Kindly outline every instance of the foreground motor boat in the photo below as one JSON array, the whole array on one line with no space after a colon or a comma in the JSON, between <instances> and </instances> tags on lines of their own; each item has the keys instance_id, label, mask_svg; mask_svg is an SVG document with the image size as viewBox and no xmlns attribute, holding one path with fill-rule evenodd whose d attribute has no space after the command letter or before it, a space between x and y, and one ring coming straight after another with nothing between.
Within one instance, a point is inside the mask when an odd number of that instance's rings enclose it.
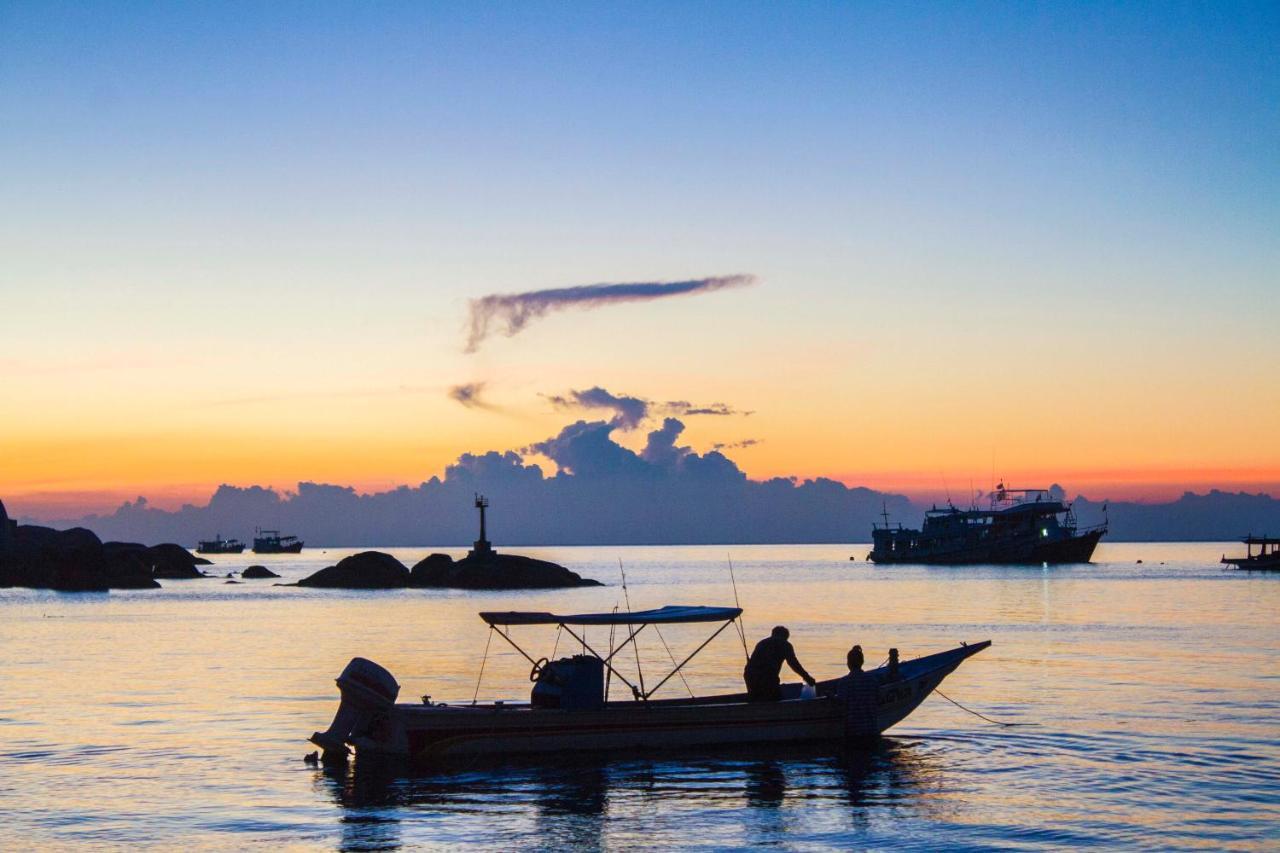
<instances>
[{"instance_id":1,"label":"foreground motor boat","mask_svg":"<svg viewBox=\"0 0 1280 853\"><path fill-rule=\"evenodd\" d=\"M455 757L552 754L839 741L845 734L845 704L836 698L837 680L818 682L815 698L802 698L802 684L782 684L782 701L750 702L745 693L657 700L651 697L712 640L741 617L740 607L669 606L643 612L560 615L542 612L484 612L479 617L531 662L532 696L528 705L501 702L448 704L424 698L420 704L397 703L400 686L388 670L364 658L353 658L337 679L342 701L329 729L309 738L324 751L325 761L344 760L354 747L356 755L394 757L425 766ZM867 672L875 687L873 723L877 735L906 718L961 662L991 645L985 640ZM649 626L719 622L714 634L648 689L640 671L634 683L614 667L616 656ZM525 625L556 625L580 643L584 653L552 661L530 657L510 636L510 627ZM600 654L574 628L612 626L626 629L626 639ZM612 679L630 688L632 699L608 700Z\"/></svg>"}]
</instances>

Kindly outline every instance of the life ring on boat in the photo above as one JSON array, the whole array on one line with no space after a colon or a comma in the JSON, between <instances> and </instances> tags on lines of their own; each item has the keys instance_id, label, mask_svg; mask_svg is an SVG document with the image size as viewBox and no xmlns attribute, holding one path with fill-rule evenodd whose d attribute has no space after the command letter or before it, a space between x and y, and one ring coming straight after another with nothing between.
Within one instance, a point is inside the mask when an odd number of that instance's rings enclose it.
<instances>
[{"instance_id":1,"label":"life ring on boat","mask_svg":"<svg viewBox=\"0 0 1280 853\"><path fill-rule=\"evenodd\" d=\"M530 672L529 681L535 683L539 681L545 669L549 665L549 661L547 657L542 657L535 662Z\"/></svg>"}]
</instances>

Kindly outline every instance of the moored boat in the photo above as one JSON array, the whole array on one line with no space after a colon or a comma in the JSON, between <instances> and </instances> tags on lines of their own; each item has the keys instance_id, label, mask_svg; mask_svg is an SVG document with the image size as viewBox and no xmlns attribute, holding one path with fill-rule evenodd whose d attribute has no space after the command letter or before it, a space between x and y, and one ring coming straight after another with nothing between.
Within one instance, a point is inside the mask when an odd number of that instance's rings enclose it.
<instances>
[{"instance_id":1,"label":"moored boat","mask_svg":"<svg viewBox=\"0 0 1280 853\"><path fill-rule=\"evenodd\" d=\"M196 549L197 553L206 554L241 554L246 545L235 538L224 540L217 533L214 540L203 540L199 541Z\"/></svg>"},{"instance_id":2,"label":"moored boat","mask_svg":"<svg viewBox=\"0 0 1280 853\"><path fill-rule=\"evenodd\" d=\"M271 530L259 529L255 534L253 545L253 552L260 554L285 553L300 553L305 543L296 536L282 536L278 530Z\"/></svg>"},{"instance_id":3,"label":"moored boat","mask_svg":"<svg viewBox=\"0 0 1280 853\"><path fill-rule=\"evenodd\" d=\"M1088 562L1100 539L1107 531L1107 523L1079 528L1071 505L1043 489L1012 489L1000 484L992 494L989 509L972 508L964 510L951 506L927 510L922 528L912 529L890 526L886 512L884 525L873 525L873 548L868 557L873 562L883 564L1059 564Z\"/></svg>"},{"instance_id":4,"label":"moored boat","mask_svg":"<svg viewBox=\"0 0 1280 853\"><path fill-rule=\"evenodd\" d=\"M1242 540L1242 544L1246 544L1246 557L1228 557L1223 555L1221 563L1233 566L1238 569L1253 570L1280 570L1280 538L1260 537L1249 535ZM1258 552L1254 553L1254 547L1258 547Z\"/></svg>"},{"instance_id":5,"label":"moored boat","mask_svg":"<svg viewBox=\"0 0 1280 853\"><path fill-rule=\"evenodd\" d=\"M670 606L644 612L565 615L519 612L479 614L487 624L531 662L533 687L530 703L441 703L424 696L421 704L396 703L401 687L387 670L367 659L353 658L337 680L342 702L328 730L312 734L311 741L324 750L326 760L344 760L353 748L357 755L391 757L427 765L457 757L651 750L838 741L846 735L846 704L836 697L838 679L818 682L815 698L805 698L801 684L782 684L782 701L748 701L746 693L657 700L653 695L718 635L740 618L740 608ZM988 640L869 671L865 676L874 687L874 708L868 710L870 734L882 733L908 716L964 660L990 646ZM634 682L615 669L616 656L648 626L690 623L719 623L710 637L650 688L640 672ZM554 661L533 658L510 637L511 625L555 625L579 642L584 653ZM611 626L624 629L626 638L600 654L576 630L586 626ZM608 699L612 679L631 689L631 700Z\"/></svg>"}]
</instances>

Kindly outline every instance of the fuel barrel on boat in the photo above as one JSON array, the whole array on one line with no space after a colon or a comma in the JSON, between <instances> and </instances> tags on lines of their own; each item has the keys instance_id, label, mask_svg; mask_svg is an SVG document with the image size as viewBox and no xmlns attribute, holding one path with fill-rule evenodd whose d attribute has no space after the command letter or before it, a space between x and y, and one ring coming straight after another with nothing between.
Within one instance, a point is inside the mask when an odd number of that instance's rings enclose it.
<instances>
[{"instance_id":1,"label":"fuel barrel on boat","mask_svg":"<svg viewBox=\"0 0 1280 853\"><path fill-rule=\"evenodd\" d=\"M602 708L604 704L604 665L599 658L589 655L576 655L550 662L544 667L532 690L531 703L535 708L558 708L568 710L590 710Z\"/></svg>"}]
</instances>

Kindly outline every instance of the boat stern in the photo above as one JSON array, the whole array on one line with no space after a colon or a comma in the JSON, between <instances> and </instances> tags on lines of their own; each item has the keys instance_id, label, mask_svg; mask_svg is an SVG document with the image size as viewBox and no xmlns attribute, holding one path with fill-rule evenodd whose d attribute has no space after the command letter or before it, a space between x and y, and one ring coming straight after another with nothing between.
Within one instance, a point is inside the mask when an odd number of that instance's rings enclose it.
<instances>
[{"instance_id":1,"label":"boat stern","mask_svg":"<svg viewBox=\"0 0 1280 853\"><path fill-rule=\"evenodd\" d=\"M358 657L351 660L336 680L341 696L340 705L328 730L314 732L309 740L322 749L324 761L344 761L350 754L348 744L364 750L394 755L407 753L407 743L401 727L396 724L395 703L400 687L388 670L371 661Z\"/></svg>"}]
</instances>

